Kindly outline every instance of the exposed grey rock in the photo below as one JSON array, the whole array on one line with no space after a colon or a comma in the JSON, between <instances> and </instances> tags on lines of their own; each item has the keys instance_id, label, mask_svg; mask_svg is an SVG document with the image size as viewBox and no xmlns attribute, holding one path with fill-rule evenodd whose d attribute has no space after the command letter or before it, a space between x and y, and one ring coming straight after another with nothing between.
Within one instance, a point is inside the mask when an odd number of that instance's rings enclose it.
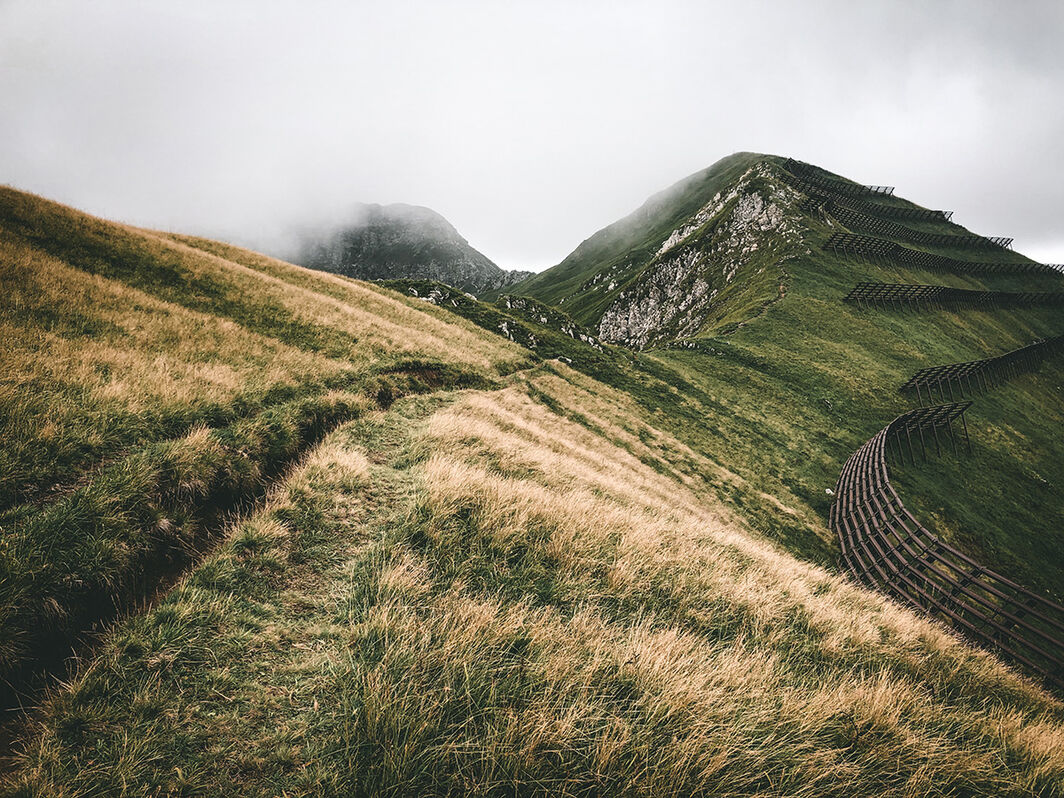
<instances>
[{"instance_id":1,"label":"exposed grey rock","mask_svg":"<svg viewBox=\"0 0 1064 798\"><path fill-rule=\"evenodd\" d=\"M662 340L693 336L703 327L714 301L744 267L758 265L763 268L792 254L801 240L799 215L794 206L800 195L773 176L772 167L763 162L747 171L729 191L720 193L664 238L654 257L633 284L624 289L604 313L599 324L600 339L641 349ZM604 280L610 275L602 274L593 279Z\"/></svg>"},{"instance_id":2,"label":"exposed grey rock","mask_svg":"<svg viewBox=\"0 0 1064 798\"><path fill-rule=\"evenodd\" d=\"M574 339L579 340L601 351L601 343L597 337L575 323L571 318L554 308L528 297L505 295L499 299L498 304L503 305L508 309L523 317L560 332Z\"/></svg>"}]
</instances>

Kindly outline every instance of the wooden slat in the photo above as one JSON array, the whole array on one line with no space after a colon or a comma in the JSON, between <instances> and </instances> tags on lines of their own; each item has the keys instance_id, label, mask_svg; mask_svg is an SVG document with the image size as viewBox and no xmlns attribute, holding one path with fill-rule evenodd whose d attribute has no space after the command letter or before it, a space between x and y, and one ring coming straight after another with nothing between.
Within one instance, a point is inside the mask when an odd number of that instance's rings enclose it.
<instances>
[{"instance_id":1,"label":"wooden slat","mask_svg":"<svg viewBox=\"0 0 1064 798\"><path fill-rule=\"evenodd\" d=\"M987 309L1026 308L1040 306L1064 306L1064 292L1009 292L968 290L939 285L907 284L896 284L872 282L860 282L844 297L845 301L885 308L920 310L951 309Z\"/></svg>"},{"instance_id":2,"label":"wooden slat","mask_svg":"<svg viewBox=\"0 0 1064 798\"><path fill-rule=\"evenodd\" d=\"M997 651L1047 680L1048 684L1064 690L1064 607L1023 587L985 567L943 541L920 524L904 506L890 482L887 455L891 443L905 445L912 435L949 429L951 423L961 418L971 402L956 402L913 410L896 418L849 457L842 468L829 520L841 543L843 564L856 578L925 612L943 619L974 642Z\"/></svg>"},{"instance_id":3,"label":"wooden slat","mask_svg":"<svg viewBox=\"0 0 1064 798\"><path fill-rule=\"evenodd\" d=\"M846 233L838 232L831 235L821 248L826 251L859 257L874 262L953 273L982 275L995 274L1045 274L1060 275L1063 271L1053 265L1028 262L969 261L909 248L896 242L860 233Z\"/></svg>"},{"instance_id":4,"label":"wooden slat","mask_svg":"<svg viewBox=\"0 0 1064 798\"><path fill-rule=\"evenodd\" d=\"M937 389L941 397L948 390L952 399L955 392L962 396L967 392L972 393L981 392L1019 375L1037 370L1047 358L1064 350L1064 334L1035 341L1027 345L995 357L930 367L917 371L900 387L900 391L915 391L922 397L924 392L931 398Z\"/></svg>"}]
</instances>

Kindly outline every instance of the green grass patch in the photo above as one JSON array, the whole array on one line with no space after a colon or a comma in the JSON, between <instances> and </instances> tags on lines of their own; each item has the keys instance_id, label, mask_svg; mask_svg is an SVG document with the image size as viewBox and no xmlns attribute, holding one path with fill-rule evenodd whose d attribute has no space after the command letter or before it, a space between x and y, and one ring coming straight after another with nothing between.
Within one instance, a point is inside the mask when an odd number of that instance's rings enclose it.
<instances>
[{"instance_id":1,"label":"green grass patch","mask_svg":"<svg viewBox=\"0 0 1064 798\"><path fill-rule=\"evenodd\" d=\"M616 535L574 540L580 556L559 555L555 537L572 533L573 524L553 517L567 490L546 473L491 472L502 494L453 496L427 472L433 418L452 400L431 396L397 401L386 414L371 413L333 432L255 515L234 525L224 543L153 610L122 622L107 639L97 659L43 706L37 735L4 788L12 796L107 794L262 795L474 794L852 795L855 782L884 796L943 794L1059 795L1059 761L1039 756L1016 727L1048 735L1060 726L1060 710L998 670L987 670L964 648L942 650L928 633L899 626L866 596L794 562L792 596L777 589L769 602L735 589L769 579L758 556L707 540L677 551L664 539L633 564L635 582L606 578L625 551ZM538 533L503 543L524 491L544 489ZM468 467L490 466L500 444L484 438L478 451L446 448ZM837 625L870 616L883 625L875 635L840 638ZM821 611L835 604L843 615L830 624ZM527 445L551 448L549 438L534 438Z\"/></svg>"}]
</instances>

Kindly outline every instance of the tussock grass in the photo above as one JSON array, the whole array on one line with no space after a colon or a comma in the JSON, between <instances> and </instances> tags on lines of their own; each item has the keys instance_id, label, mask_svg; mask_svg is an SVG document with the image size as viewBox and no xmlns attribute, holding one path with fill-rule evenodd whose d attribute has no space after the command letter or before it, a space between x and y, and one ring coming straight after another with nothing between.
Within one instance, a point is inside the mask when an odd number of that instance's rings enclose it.
<instances>
[{"instance_id":1,"label":"tussock grass","mask_svg":"<svg viewBox=\"0 0 1064 798\"><path fill-rule=\"evenodd\" d=\"M4 696L39 659L69 651L70 636L96 617L109 615L151 589L153 580L201 546L218 513L256 496L302 450L337 423L406 394L452 385L485 385L527 361L526 353L464 321L380 289L315 273L224 245L214 246L97 219L31 195L0 187L0 364L0 675Z\"/></svg>"},{"instance_id":2,"label":"tussock grass","mask_svg":"<svg viewBox=\"0 0 1064 798\"><path fill-rule=\"evenodd\" d=\"M896 389L920 368L996 355L1064 330L1064 320L1057 310L908 313L856 308L841 300L858 280L943 284L963 288L1013 291L1061 289L1060 275L959 275L879 265L822 251L821 246L835 228L822 216L804 215L804 249L758 275L744 275L728 288L736 295L716 310L733 318L711 318L689 350L667 349L636 354L629 366L607 358L571 356L576 367L636 399L657 424L742 478L719 483L721 496L758 525L761 530L806 559L827 565L837 559L837 544L823 525L842 463L863 442L913 403ZM902 498L938 533L985 564L1059 601L1064 595L1064 512L1057 497L1064 482L1064 439L1059 434L1059 361L1032 375L978 397L967 418L975 455L970 459L948 457L899 473ZM583 281L613 261L627 263L643 251L630 241L617 239L617 250L599 260L573 256ZM594 292L590 289L561 305L587 324ZM668 234L665 210L640 222L652 242ZM967 251L966 258L1026 260L1018 253ZM550 277L524 285L540 296ZM935 232L968 232L943 222ZM567 268L557 267L557 278L569 279Z\"/></svg>"},{"instance_id":3,"label":"tussock grass","mask_svg":"<svg viewBox=\"0 0 1064 798\"><path fill-rule=\"evenodd\" d=\"M566 352L580 372L555 362L528 369L528 353L435 307L337 276L316 274L220 243L112 225L15 192L0 192L0 242L14 267L0 274L19 296L2 317L15 343L4 349L3 396L13 412L2 435L23 449L5 468L0 600L6 667L26 662L47 624L68 632L92 603L121 603L157 565L194 549L208 510L231 498L266 493L256 510L227 526L215 549L149 610L117 621L93 657L47 696L2 791L16 796L147 795L533 795L1064 795L1064 706L1031 683L932 624L790 553L827 563L833 543L817 516L840 461L897 399L860 409L916 362L1049 329L1050 316L879 320L838 306L838 282L851 266L812 254L789 265L787 294L725 341L707 338L708 352L629 353L589 349L560 334L539 336L544 352ZM459 311L494 331L506 313L475 303ZM54 449L33 461L34 434ZM298 463L276 483L280 463Z\"/></svg>"},{"instance_id":4,"label":"tussock grass","mask_svg":"<svg viewBox=\"0 0 1064 798\"><path fill-rule=\"evenodd\" d=\"M220 551L191 574L156 610L119 626L99 659L50 702L12 790L19 795L73 795L124 790L131 794L365 794L942 795L947 794L1060 795L1064 776L1064 707L987 655L975 652L935 625L778 549L718 501L682 442L627 413L628 399L560 365L550 365L493 392L471 391L448 403L436 397L397 401L388 413L371 413L330 435L254 517L234 528ZM622 444L550 408L551 404L612 427Z\"/></svg>"},{"instance_id":5,"label":"tussock grass","mask_svg":"<svg viewBox=\"0 0 1064 798\"><path fill-rule=\"evenodd\" d=\"M99 617L108 617L150 591L160 576L188 561L207 541L205 524L220 509L260 493L274 476L309 442L340 421L359 415L373 404L362 395L334 393L322 398L300 400L275 406L221 430L198 426L183 438L152 443L107 467L97 477L53 502L14 514L5 526L0 563L0 673L17 687L27 670L59 652L69 651L72 637Z\"/></svg>"},{"instance_id":6,"label":"tussock grass","mask_svg":"<svg viewBox=\"0 0 1064 798\"><path fill-rule=\"evenodd\" d=\"M356 282L314 272L223 245L217 248L236 259L227 259L160 234L106 222L12 189L0 189L0 285L9 299L0 318L5 345L0 352L0 398L15 450L0 473L0 507L35 493L127 443L150 436L154 425L172 437L200 419L212 423L272 402L351 385L378 364L428 357L456 368L494 373L514 368L527 358L513 346L473 330L472 326L438 310Z\"/></svg>"},{"instance_id":7,"label":"tussock grass","mask_svg":"<svg viewBox=\"0 0 1064 798\"><path fill-rule=\"evenodd\" d=\"M370 652L357 657L374 666L358 693L368 719L358 735L393 743L410 758L378 766L383 784L415 791L502 791L512 784L538 784L561 795L622 789L649 794L851 794L856 783L862 792L921 794L970 787L991 792L1050 790L1064 772L1064 749L1052 748L1056 730L1034 748L1003 730L1023 726L1021 718L1060 723L1059 706L930 624L793 558L745 531L735 517L601 436L546 411L521 388L471 398L433 417L420 448L435 452L418 469L426 487L407 534L413 552L381 574L381 584L402 586L366 603L359 628ZM535 386L578 408L580 393L551 378ZM1006 767L991 739L1009 738ZM987 692L1002 702L988 713Z\"/></svg>"}]
</instances>

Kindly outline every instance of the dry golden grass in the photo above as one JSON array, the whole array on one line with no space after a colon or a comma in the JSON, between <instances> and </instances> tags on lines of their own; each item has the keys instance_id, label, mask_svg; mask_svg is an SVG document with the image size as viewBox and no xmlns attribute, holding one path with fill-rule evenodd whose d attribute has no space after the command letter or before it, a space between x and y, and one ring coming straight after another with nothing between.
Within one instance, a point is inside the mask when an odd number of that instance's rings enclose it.
<instances>
[{"instance_id":1,"label":"dry golden grass","mask_svg":"<svg viewBox=\"0 0 1064 798\"><path fill-rule=\"evenodd\" d=\"M329 274L315 272L249 252L244 255L260 267L252 268L239 261L223 258L161 234L139 231L153 248L157 246L181 257L196 277L214 280L232 280L234 286L253 280L257 294L276 299L298 319L311 325L331 328L352 335L351 357L366 356L379 353L432 356L452 364L463 364L488 369L500 365L516 365L526 359L525 353L502 339L486 335L471 324L449 314L416 306L412 301L360 282Z\"/></svg>"},{"instance_id":2,"label":"dry golden grass","mask_svg":"<svg viewBox=\"0 0 1064 798\"><path fill-rule=\"evenodd\" d=\"M182 434L196 420L218 425L274 402L366 381L373 373L414 361L444 363L450 368L492 376L513 369L527 358L519 348L430 306L353 281L314 272L225 245L176 237L101 220L31 195L0 187L0 287L6 298L0 313L0 438L13 456L0 459L0 506L35 497L127 447L157 438Z\"/></svg>"},{"instance_id":3,"label":"dry golden grass","mask_svg":"<svg viewBox=\"0 0 1064 798\"><path fill-rule=\"evenodd\" d=\"M35 390L54 403L53 413L76 416L94 402L113 403L132 413L169 406L230 401L235 395L274 385L294 385L313 378L326 379L355 370L353 365L308 352L254 332L230 320L195 311L156 298L141 290L74 268L12 237L0 235L0 256L5 267L0 277L10 308L24 312L17 317L0 318L4 345L0 352L0 371L5 391ZM69 315L73 325L91 328L96 334L27 323L26 315L48 311ZM40 391L46 385L62 386L87 398L81 405L61 404L68 398L59 392Z\"/></svg>"},{"instance_id":4,"label":"dry golden grass","mask_svg":"<svg viewBox=\"0 0 1064 798\"><path fill-rule=\"evenodd\" d=\"M555 364L491 392L469 392L440 410L438 398L404 402L335 433L274 494L265 510L235 529L224 549L200 568L158 609L119 628L105 655L53 702L21 772L23 794L78 795L122 783L133 794L466 794L806 796L1061 795L1064 782L1064 708L987 655L965 646L937 626L776 548L710 496L686 448L627 413L622 397ZM589 426L561 417L551 406L596 422ZM605 423L624 447L594 431Z\"/></svg>"},{"instance_id":5,"label":"dry golden grass","mask_svg":"<svg viewBox=\"0 0 1064 798\"><path fill-rule=\"evenodd\" d=\"M528 353L459 319L400 296L219 245L232 260L162 234L101 220L31 195L0 186L0 444L0 683L0 704L12 701L10 686L49 644L44 640L75 633L98 615L134 601L158 563L205 541L202 522L218 510L249 498L324 430L363 411L367 398L384 404L405 393L454 384L489 384L526 361ZM178 454L187 448L189 434L209 427L219 445L218 455L196 459L203 472L179 476Z\"/></svg>"},{"instance_id":6,"label":"dry golden grass","mask_svg":"<svg viewBox=\"0 0 1064 798\"><path fill-rule=\"evenodd\" d=\"M385 696L436 695L460 688L435 674L431 662L471 668L497 642L527 637L527 662L538 688L518 705L492 711L490 739L455 722L447 737L423 741L456 768L492 765L502 773L537 771L551 752L581 752L568 766L600 775L623 773L624 788L655 795L707 791L717 794L847 794L843 784L867 784L855 792L912 795L983 782L1007 791L1044 790L1064 779L1062 707L986 654L971 650L937 626L771 546L674 476L657 473L614 443L544 409L519 385L496 394L471 396L433 418L421 447L434 453L423 466L426 560L455 580L431 611L415 611L401 598L378 604L365 623L378 624L397 660L406 664L384 685L370 679L363 689L386 703ZM532 383L567 408L584 409L579 389L550 376ZM444 713L446 704L422 700L412 718ZM432 573L434 566L403 560L403 574ZM399 720L374 703L378 724ZM387 653L377 675L389 672ZM541 589L545 572L553 584Z\"/></svg>"},{"instance_id":7,"label":"dry golden grass","mask_svg":"<svg viewBox=\"0 0 1064 798\"><path fill-rule=\"evenodd\" d=\"M327 376L362 375L415 358L462 365L487 378L523 363L524 353L427 307L342 278L314 274L224 245L110 225L7 191L5 251L15 265L7 282L26 285L6 322L13 337L2 355L13 403L40 393L41 433L61 437L78 423L101 436L109 419L173 402L231 401L248 387L318 382L316 397L360 418L332 433L155 608L117 624L97 657L48 700L9 789L19 796L472 794L793 796L1064 795L1064 706L990 656L970 648L936 625L781 550L720 501L713 484L740 478L655 427L630 398L556 363L511 376L502 388L398 401L389 411L369 412L369 400L331 391ZM303 416L296 411L269 421L245 418L235 443L195 417L121 478L133 494L150 470L152 491L192 501L214 484L200 475L242 465L220 461L231 448L259 452L231 481L254 483L274 450L295 456ZM70 548L99 560L131 558L129 540L106 530ZM81 242L76 252L46 252L24 220L50 215L42 237ZM147 262L174 277L154 292L138 265ZM118 266L79 258L107 240ZM65 584L58 564L26 555L56 584ZM171 522L171 506L147 507L155 530ZM28 576L10 606L24 608L35 587ZM62 415L87 397L101 412ZM205 298L188 286L215 287Z\"/></svg>"},{"instance_id":8,"label":"dry golden grass","mask_svg":"<svg viewBox=\"0 0 1064 798\"><path fill-rule=\"evenodd\" d=\"M141 258L179 267L190 281L205 280L240 297L241 291L258 299L275 299L297 318L315 326L329 327L350 335L352 357L382 352L441 357L449 362L492 368L521 362L526 358L517 347L479 330L469 323L428 305L346 278L312 271L227 245L207 241L231 256L229 260L185 243L178 237L99 220L30 195L16 195L6 189L3 200L31 205L22 212L31 217L45 214L62 215L64 224L91 229L92 234L136 250ZM143 292L132 290L115 281L79 271L28 243L19 234L0 229L0 253L3 257L5 289L21 293L34 306L68 307L68 311L91 314L96 320L114 323L137 342L156 348L164 341L178 343L182 339L174 334L179 324L182 336L202 334L196 325L214 326L216 334L236 336L229 349L242 350L239 325L193 313L182 315L173 303L159 302ZM170 328L155 329L144 320L159 312L176 317ZM189 341L189 350L202 351L203 340ZM244 259L258 268L244 265Z\"/></svg>"},{"instance_id":9,"label":"dry golden grass","mask_svg":"<svg viewBox=\"0 0 1064 798\"><path fill-rule=\"evenodd\" d=\"M360 303L373 300L382 311L382 315L400 322L402 327L420 330L425 326L424 316L428 316L440 324L432 326L430 340L451 342L469 350L459 358L460 363L470 356L486 357L492 367L508 368L524 359L519 349L493 337L485 337L479 327L471 322L422 300L401 295L371 283L362 282L344 276L303 268L256 252L214 240L176 234L165 234L168 239L218 256L230 262L238 263L291 284L347 302L356 297ZM377 294L376 299L371 299L366 292ZM453 332L456 327L462 331L457 335ZM509 359L501 356L504 351L509 355Z\"/></svg>"},{"instance_id":10,"label":"dry golden grass","mask_svg":"<svg viewBox=\"0 0 1064 798\"><path fill-rule=\"evenodd\" d=\"M298 393L302 386L352 381L378 368L406 360L430 360L493 374L514 368L527 358L519 348L435 308L353 281L310 271L225 245L214 245L226 258L167 235L101 220L35 196L0 187L0 285L6 300L0 311L0 389L6 404L35 408L20 424L53 436L82 416L82 426L101 427L119 415L172 416L189 407L219 406L280 389Z\"/></svg>"}]
</instances>

